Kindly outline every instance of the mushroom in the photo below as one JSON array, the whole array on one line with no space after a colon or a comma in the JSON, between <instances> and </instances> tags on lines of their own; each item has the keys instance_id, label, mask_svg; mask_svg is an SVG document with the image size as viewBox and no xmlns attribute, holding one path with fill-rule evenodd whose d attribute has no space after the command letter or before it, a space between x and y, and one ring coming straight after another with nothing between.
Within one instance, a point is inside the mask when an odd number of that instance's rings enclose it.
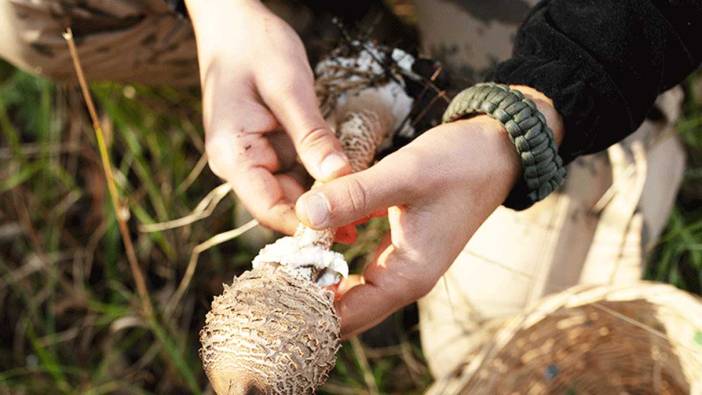
<instances>
[{"instance_id":1,"label":"mushroom","mask_svg":"<svg viewBox=\"0 0 702 395\"><path fill-rule=\"evenodd\" d=\"M311 394L325 382L335 363L335 355L340 346L340 323L334 307L334 294L327 287L336 284L348 274L348 267L342 255L331 250L335 230L313 230L300 224L294 236L282 238L264 247L253 261L253 269L234 279L231 285L225 285L222 295L215 297L200 336L201 346L200 355L207 375L216 394ZM355 171L363 170L371 164L378 149L387 145L395 132L407 134L411 132L407 122L413 101L406 91L403 75L410 74L414 58L398 49L393 50L368 43L354 42L336 51L316 66L317 81L316 87L323 112L334 129Z\"/></svg>"}]
</instances>

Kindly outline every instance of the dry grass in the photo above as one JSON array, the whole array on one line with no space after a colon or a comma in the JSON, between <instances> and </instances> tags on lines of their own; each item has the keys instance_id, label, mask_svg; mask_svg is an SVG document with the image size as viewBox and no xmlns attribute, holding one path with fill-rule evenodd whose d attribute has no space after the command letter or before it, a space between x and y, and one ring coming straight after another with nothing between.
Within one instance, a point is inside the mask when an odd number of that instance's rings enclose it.
<instances>
[{"instance_id":1,"label":"dry grass","mask_svg":"<svg viewBox=\"0 0 702 395\"><path fill-rule=\"evenodd\" d=\"M180 301L165 315L165 307L173 299L184 276L193 248L215 234L235 228L233 198L226 196L207 219L174 229L143 233L139 226L186 216L220 181L203 166L203 146L198 95L194 92L107 84L92 86L111 159L117 191L129 209L128 228L156 312L152 320L143 318L105 183L95 139L77 89L58 86L0 64L0 298L0 394L87 393L173 394L207 392L207 385L197 357L197 335L213 294L221 292L221 284L247 268L259 247L239 238L204 251ZM362 341L344 344L334 375L323 391L329 393L420 393L431 381L419 349L413 313L412 308L391 318L383 330L394 335ZM654 255L658 265L650 267L649 276L698 292L702 283L702 214L701 208L702 148L702 94L688 99L686 115L680 127L690 150L691 166L668 229ZM385 229L382 221L375 221L362 233L359 243L345 251L358 268Z\"/></svg>"},{"instance_id":2,"label":"dry grass","mask_svg":"<svg viewBox=\"0 0 702 395\"><path fill-rule=\"evenodd\" d=\"M79 393L198 393L208 390L197 356L197 335L213 295L220 293L222 284L246 269L260 246L237 239L201 252L193 279L185 284L179 304L172 303L186 272L193 248L213 235L235 228L233 198L229 194L213 210L213 215L198 222L173 229L145 233L143 226L188 215L199 201L222 182L202 166L203 147L198 94L171 89L101 84L92 87L112 164L117 192L129 210L128 229L156 311L153 319L144 317L108 194L96 141L78 89L59 86L2 65L0 80L0 155L4 164L0 169L0 312L5 325L0 326L0 394ZM377 351L360 345L343 348L337 372L329 383L328 392L394 392L427 385L428 372L413 367L414 382L395 379L407 376L407 366L421 365L418 347L408 342ZM348 251L348 258L359 262L374 243L383 226L380 222L362 236L362 242Z\"/></svg>"}]
</instances>

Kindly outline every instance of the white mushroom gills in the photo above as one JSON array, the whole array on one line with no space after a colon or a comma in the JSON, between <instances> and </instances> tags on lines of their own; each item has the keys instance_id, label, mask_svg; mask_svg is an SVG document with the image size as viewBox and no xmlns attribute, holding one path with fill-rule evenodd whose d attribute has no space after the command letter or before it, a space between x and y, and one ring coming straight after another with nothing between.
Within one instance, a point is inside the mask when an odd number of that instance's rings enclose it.
<instances>
[{"instance_id":1,"label":"white mushroom gills","mask_svg":"<svg viewBox=\"0 0 702 395\"><path fill-rule=\"evenodd\" d=\"M333 293L323 287L335 284L348 275L348 267L341 254L330 250L334 240L334 230L314 230L301 225L294 236L282 238L262 249L253 261L253 269L236 278L231 286L225 286L223 294L215 298L200 335L201 346L200 355L208 377L216 394L311 394L324 382L335 363L335 354L339 347L340 324L333 305ZM355 171L363 170L371 164L377 149L399 129L411 110L412 100L406 93L400 78L393 78L382 84L357 89L350 93L337 93L328 121L335 131ZM368 75L385 73L384 69L375 61L387 55L371 45L353 58L335 58L321 62L316 69L320 79L332 84L362 77L338 73L338 66L351 67ZM411 68L411 56L395 50L391 56L399 66ZM319 92L330 92L329 86L317 86Z\"/></svg>"}]
</instances>

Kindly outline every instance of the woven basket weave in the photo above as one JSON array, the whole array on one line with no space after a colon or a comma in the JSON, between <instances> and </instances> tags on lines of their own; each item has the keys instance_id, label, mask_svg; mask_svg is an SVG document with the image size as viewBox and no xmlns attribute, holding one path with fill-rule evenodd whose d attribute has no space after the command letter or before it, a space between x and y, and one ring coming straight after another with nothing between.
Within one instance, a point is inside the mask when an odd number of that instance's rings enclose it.
<instances>
[{"instance_id":1,"label":"woven basket weave","mask_svg":"<svg viewBox=\"0 0 702 395\"><path fill-rule=\"evenodd\" d=\"M430 394L689 394L702 395L702 301L671 286L643 282L629 287L593 286L579 286L544 299L534 308L510 321L453 376L437 382L430 390Z\"/></svg>"}]
</instances>

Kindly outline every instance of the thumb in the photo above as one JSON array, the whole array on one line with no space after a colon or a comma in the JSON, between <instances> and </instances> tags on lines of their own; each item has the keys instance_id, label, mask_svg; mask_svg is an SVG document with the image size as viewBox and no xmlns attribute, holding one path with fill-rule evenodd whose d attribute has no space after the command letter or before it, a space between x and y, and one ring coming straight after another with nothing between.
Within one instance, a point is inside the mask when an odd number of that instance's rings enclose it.
<instances>
[{"instance_id":1,"label":"thumb","mask_svg":"<svg viewBox=\"0 0 702 395\"><path fill-rule=\"evenodd\" d=\"M351 172L351 167L340 143L329 126L321 115L314 89L314 83L311 71L307 70L302 70L289 78L284 77L276 79L277 83L267 82L261 91L264 100L277 119L291 137L300 158L307 171L317 180L326 181Z\"/></svg>"},{"instance_id":2,"label":"thumb","mask_svg":"<svg viewBox=\"0 0 702 395\"><path fill-rule=\"evenodd\" d=\"M349 224L359 219L391 206L399 205L406 202L412 192L406 177L402 171L399 161L392 160L392 155L370 168L360 172L341 177L323 185L317 187L301 196L296 202L296 212L299 219L306 225L316 229L333 228Z\"/></svg>"}]
</instances>

